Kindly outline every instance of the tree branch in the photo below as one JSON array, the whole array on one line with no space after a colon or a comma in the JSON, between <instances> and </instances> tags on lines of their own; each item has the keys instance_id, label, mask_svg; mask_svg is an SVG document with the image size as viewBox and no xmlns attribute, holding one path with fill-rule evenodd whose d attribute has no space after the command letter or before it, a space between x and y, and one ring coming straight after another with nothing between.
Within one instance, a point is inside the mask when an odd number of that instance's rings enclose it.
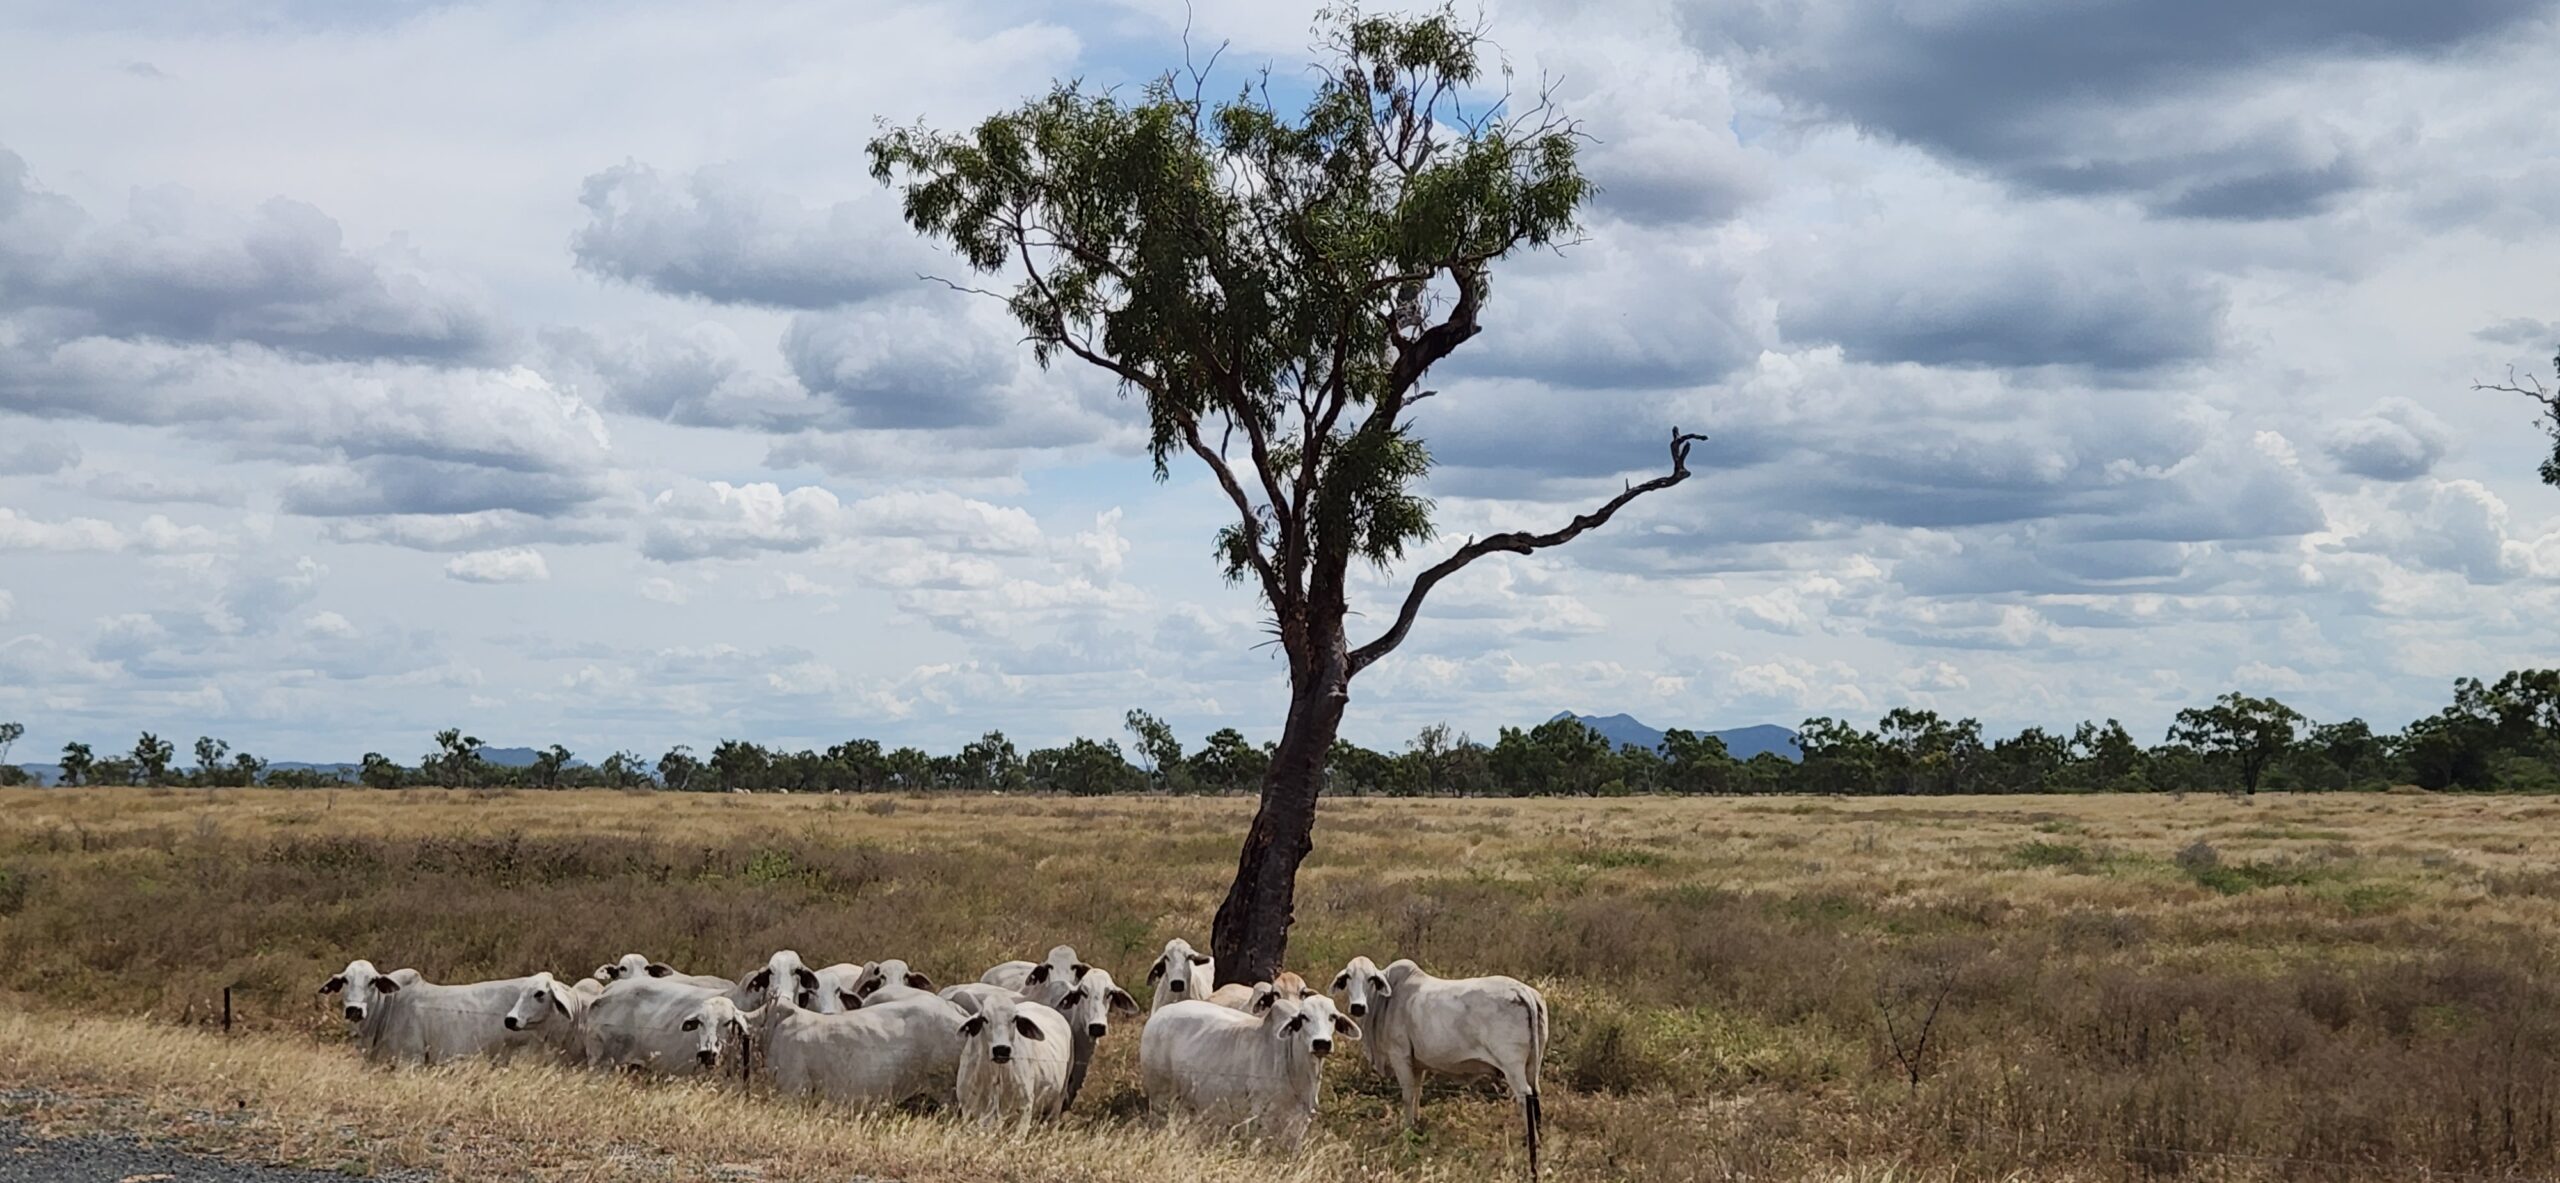
<instances>
[{"instance_id":1,"label":"tree branch","mask_svg":"<svg viewBox=\"0 0 2560 1183\"><path fill-rule=\"evenodd\" d=\"M1590 513L1578 515L1565 527L1548 533L1502 532L1468 542L1452 555L1424 571L1411 587L1394 623L1385 634L1351 652L1349 666L1353 675L1393 650L1404 640L1430 592L1442 580L1480 558L1493 553L1529 554L1537 550L1561 545L1609 521L1623 507L1641 496L1677 485L1690 476L1687 463L1692 443L1709 438L1703 434L1682 432L1674 428L1670 448L1673 466L1669 473L1631 486Z\"/></svg>"}]
</instances>

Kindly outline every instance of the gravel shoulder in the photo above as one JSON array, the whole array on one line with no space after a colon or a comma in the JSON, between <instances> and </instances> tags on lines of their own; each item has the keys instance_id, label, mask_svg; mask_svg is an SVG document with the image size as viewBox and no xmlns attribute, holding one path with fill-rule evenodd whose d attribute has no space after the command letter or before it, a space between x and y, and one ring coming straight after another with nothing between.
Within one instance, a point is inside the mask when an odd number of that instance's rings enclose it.
<instances>
[{"instance_id":1,"label":"gravel shoulder","mask_svg":"<svg viewBox=\"0 0 2560 1183\"><path fill-rule=\"evenodd\" d=\"M345 1175L235 1161L156 1146L132 1136L89 1136L55 1139L37 1138L22 1122L0 1117L0 1183L325 1183L344 1183Z\"/></svg>"}]
</instances>

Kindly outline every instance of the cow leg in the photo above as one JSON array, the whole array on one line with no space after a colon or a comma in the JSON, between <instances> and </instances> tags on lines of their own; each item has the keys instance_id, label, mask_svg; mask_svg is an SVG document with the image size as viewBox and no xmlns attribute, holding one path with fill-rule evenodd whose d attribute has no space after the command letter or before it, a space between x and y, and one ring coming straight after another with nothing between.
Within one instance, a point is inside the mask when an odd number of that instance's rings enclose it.
<instances>
[{"instance_id":1,"label":"cow leg","mask_svg":"<svg viewBox=\"0 0 2560 1183\"><path fill-rule=\"evenodd\" d=\"M1392 1056L1390 1066L1398 1082L1402 1094L1404 1127L1408 1129L1418 1129L1418 1108L1420 1093L1420 1071L1409 1056Z\"/></svg>"}]
</instances>

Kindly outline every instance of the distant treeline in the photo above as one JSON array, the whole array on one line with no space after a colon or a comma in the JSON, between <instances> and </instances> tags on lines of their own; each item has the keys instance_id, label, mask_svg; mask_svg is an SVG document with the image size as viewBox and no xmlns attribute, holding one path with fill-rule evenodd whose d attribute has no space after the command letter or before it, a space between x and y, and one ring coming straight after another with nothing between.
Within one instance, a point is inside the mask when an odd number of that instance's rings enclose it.
<instances>
[{"instance_id":1,"label":"distant treeline","mask_svg":"<svg viewBox=\"0 0 2560 1183\"><path fill-rule=\"evenodd\" d=\"M2279 701L2234 693L2179 714L2161 743L2145 746L2116 721L2080 724L2066 734L2037 728L1989 741L1974 718L1949 720L1930 710L1895 709L1870 730L1829 718L1808 719L1798 732L1799 762L1766 753L1736 761L1716 736L1672 729L1659 749L1616 745L1577 718L1562 718L1530 728L1502 728L1490 745L1435 724L1391 754L1337 741L1329 764L1330 792L1430 796L1822 793L1855 795L2163 791L2340 791L2412 784L2430 789L2560 792L2560 670L2525 670L2488 682L2458 679L2452 705L2395 733L2378 732L2360 719L2317 724ZM1026 790L1080 794L1241 792L1258 786L1271 752L1230 727L1187 752L1167 724L1135 709L1125 719L1130 744L1086 738L1026 752L995 730L947 755L857 738L820 750L787 751L741 740L721 740L706 756L682 744L653 759L625 750L587 764L556 743L520 767L487 762L480 739L448 728L413 765L368 752L358 768L277 769L210 736L195 741L193 766L180 765L173 744L146 731L129 751L101 756L86 743L66 744L60 759L63 783L117 785L603 788L771 792ZM24 727L0 722L0 759ZM25 771L0 762L0 784L25 783Z\"/></svg>"}]
</instances>

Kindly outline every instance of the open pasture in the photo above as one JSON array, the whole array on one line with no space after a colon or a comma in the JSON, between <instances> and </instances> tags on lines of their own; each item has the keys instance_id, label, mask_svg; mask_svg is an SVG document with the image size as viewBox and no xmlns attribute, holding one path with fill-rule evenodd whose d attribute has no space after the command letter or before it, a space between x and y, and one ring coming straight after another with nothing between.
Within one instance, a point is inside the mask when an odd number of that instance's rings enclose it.
<instances>
[{"instance_id":1,"label":"open pasture","mask_svg":"<svg viewBox=\"0 0 2560 1183\"><path fill-rule=\"evenodd\" d=\"M1550 1179L2284 1179L2549 1178L2560 1162L2560 801L2507 796L2328 795L2258 799L2137 796L1871 799L1329 800L1301 888L1291 967L1325 981L1353 954L1414 957L1439 974L1510 973L1547 993L1555 1026L1544 1074ZM772 1178L1134 1177L1187 1157L1209 1178L1482 1177L1521 1169L1516 1109L1490 1089L1436 1083L1415 1137L1398 1132L1393 1088L1351 1053L1331 1061L1318 1140L1286 1167L1145 1129L1135 1077L1137 1023L1116 1027L1067 1125L1010 1154L941 1118L857 1121L735 1094L737 1085L649 1085L530 1069L444 1069L371 1084L313 989L352 955L458 982L549 969L572 976L630 950L702 972L735 973L784 946L819 962L901 956L945 984L1065 941L1136 988L1164 938L1205 939L1249 800L106 789L0 793L0 1090L36 1086L178 1114L242 1103L261 1117L202 1137L325 1164L457 1166L575 1179L643 1163L678 1176L745 1161ZM230 984L245 1032L228 1041L176 1028L211 1024ZM446 1132L404 1128L423 1107Z\"/></svg>"}]
</instances>

